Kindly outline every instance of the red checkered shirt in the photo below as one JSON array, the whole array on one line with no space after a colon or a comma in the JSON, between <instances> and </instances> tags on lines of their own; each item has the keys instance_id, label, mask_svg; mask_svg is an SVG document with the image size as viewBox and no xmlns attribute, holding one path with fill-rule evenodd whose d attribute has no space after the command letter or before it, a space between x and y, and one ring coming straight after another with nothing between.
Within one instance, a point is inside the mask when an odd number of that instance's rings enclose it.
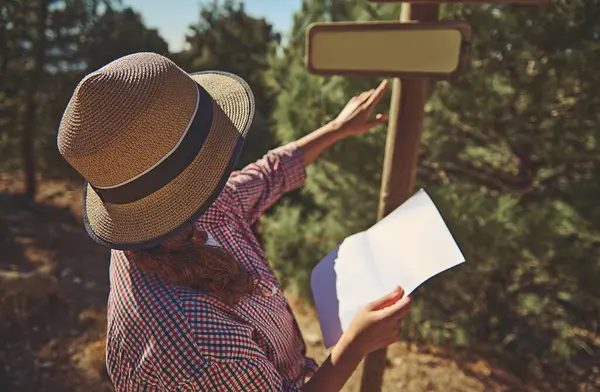
<instances>
[{"instance_id":1,"label":"red checkered shirt","mask_svg":"<svg viewBox=\"0 0 600 392\"><path fill-rule=\"evenodd\" d=\"M305 347L301 333L287 301L251 229L251 224L284 193L303 185L306 175L301 153L293 143L270 152L262 159L231 175L226 187L214 203L197 222L199 227L210 234L244 266L261 277L260 288L263 294L246 297L234 308L229 307L212 295L187 288L174 286L157 277L146 275L122 252L113 250L110 268L110 291L108 307L107 354L107 369L117 392L160 391L298 391L307 376L316 370L316 363L305 356Z\"/></svg>"}]
</instances>

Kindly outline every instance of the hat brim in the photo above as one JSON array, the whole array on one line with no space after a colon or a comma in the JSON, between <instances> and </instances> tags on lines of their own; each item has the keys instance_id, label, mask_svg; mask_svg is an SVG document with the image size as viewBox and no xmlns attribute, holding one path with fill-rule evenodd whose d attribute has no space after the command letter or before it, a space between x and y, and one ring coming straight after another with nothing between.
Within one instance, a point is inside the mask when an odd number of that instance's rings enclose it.
<instances>
[{"instance_id":1,"label":"hat brim","mask_svg":"<svg viewBox=\"0 0 600 392\"><path fill-rule=\"evenodd\" d=\"M240 154L253 119L255 110L254 97L247 83L238 76L228 73L216 71L193 73L189 76L206 90L213 100L213 121L209 132L197 156L178 176L157 191L137 201L126 204L112 204L104 202L89 183L84 184L83 204L84 224L88 233L96 242L111 248L121 250L133 250L157 246L182 228L196 221L212 204L223 190Z\"/></svg>"}]
</instances>

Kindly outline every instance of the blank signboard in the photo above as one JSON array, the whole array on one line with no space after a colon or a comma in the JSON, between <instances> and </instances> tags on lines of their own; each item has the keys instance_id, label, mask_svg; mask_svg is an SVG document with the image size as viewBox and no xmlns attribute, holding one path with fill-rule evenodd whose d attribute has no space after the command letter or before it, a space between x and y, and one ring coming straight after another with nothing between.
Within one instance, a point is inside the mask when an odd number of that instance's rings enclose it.
<instances>
[{"instance_id":1,"label":"blank signboard","mask_svg":"<svg viewBox=\"0 0 600 392\"><path fill-rule=\"evenodd\" d=\"M370 23L330 23L314 24L308 29L307 64L310 71L317 74L363 75L414 77L447 78L462 70L467 56L470 30L468 25L460 22L444 23Z\"/></svg>"}]
</instances>

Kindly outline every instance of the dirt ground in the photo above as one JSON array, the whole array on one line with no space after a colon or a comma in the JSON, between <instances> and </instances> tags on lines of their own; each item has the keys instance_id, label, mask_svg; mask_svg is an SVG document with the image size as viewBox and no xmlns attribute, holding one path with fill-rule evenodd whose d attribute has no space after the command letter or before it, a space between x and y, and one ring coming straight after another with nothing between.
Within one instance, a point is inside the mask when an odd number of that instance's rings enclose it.
<instances>
[{"instance_id":1,"label":"dirt ground","mask_svg":"<svg viewBox=\"0 0 600 392\"><path fill-rule=\"evenodd\" d=\"M40 182L39 196L36 205L29 205L15 195L21 190L21 183L0 173L0 295L0 391L23 392L113 391L104 366L105 307L108 293L108 250L96 244L86 235L81 219L81 184L75 182L46 180ZM525 385L515 377L482 358L437 347L422 348L400 342L390 347L384 381L384 391L529 391L537 389ZM323 347L315 311L297 298L290 301L304 333L310 355L321 363L329 354ZM349 392L359 391L361 372L357 370L343 390ZM27 273L26 279L15 281L11 271Z\"/></svg>"}]
</instances>

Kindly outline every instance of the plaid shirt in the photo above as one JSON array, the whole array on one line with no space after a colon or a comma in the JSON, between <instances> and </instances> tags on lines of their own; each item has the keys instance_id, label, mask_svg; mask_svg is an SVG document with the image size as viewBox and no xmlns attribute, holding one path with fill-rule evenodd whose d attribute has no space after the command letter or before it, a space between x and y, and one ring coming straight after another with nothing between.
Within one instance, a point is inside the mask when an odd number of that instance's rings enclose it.
<instances>
[{"instance_id":1,"label":"plaid shirt","mask_svg":"<svg viewBox=\"0 0 600 392\"><path fill-rule=\"evenodd\" d=\"M156 277L145 275L123 252L113 250L110 268L110 292L108 305L107 368L117 392L157 391L298 391L307 376L316 370L316 364L305 356L305 347L301 333L287 301L251 229L251 224L284 193L302 186L306 176L301 153L293 143L267 153L264 158L240 171L232 174L223 192L197 223L199 228L209 233L244 266L261 277L260 289L264 295L253 295L244 299L234 308L229 307L212 295L183 287L176 287Z\"/></svg>"}]
</instances>

